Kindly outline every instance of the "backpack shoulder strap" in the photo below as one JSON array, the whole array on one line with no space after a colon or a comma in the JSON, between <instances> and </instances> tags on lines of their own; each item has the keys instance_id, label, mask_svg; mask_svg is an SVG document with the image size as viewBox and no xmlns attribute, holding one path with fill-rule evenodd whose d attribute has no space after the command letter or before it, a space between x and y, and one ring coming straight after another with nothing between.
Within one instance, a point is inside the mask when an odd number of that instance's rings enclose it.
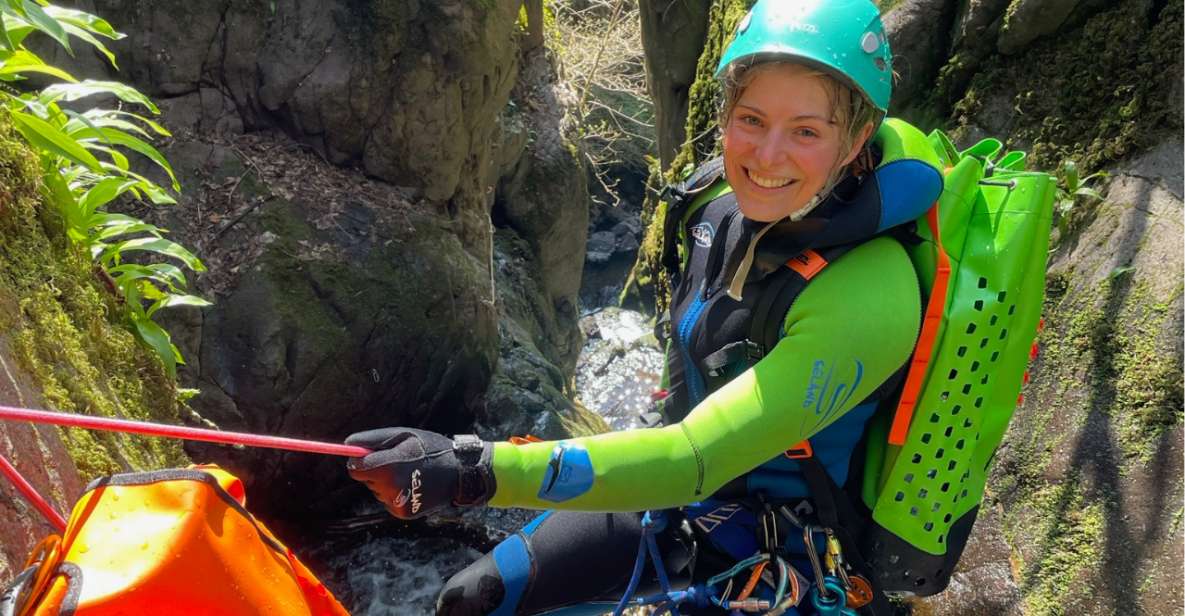
<instances>
[{"instance_id":1,"label":"backpack shoulder strap","mask_svg":"<svg viewBox=\"0 0 1185 616\"><path fill-rule=\"evenodd\" d=\"M783 268L776 273L757 301L750 324L749 340L756 344L757 360L765 356L781 339L785 317L795 300L805 288L811 279L818 275L825 267L856 247L859 243L850 243L816 250L808 249L788 260Z\"/></svg>"},{"instance_id":2,"label":"backpack shoulder strap","mask_svg":"<svg viewBox=\"0 0 1185 616\"><path fill-rule=\"evenodd\" d=\"M669 275L679 271L680 267L678 248L680 241L679 233L682 223L697 197L720 180L724 175L723 157L717 157L704 163L683 180L666 186L660 195L660 200L665 201L667 206L663 227L663 244L660 262Z\"/></svg>"}]
</instances>

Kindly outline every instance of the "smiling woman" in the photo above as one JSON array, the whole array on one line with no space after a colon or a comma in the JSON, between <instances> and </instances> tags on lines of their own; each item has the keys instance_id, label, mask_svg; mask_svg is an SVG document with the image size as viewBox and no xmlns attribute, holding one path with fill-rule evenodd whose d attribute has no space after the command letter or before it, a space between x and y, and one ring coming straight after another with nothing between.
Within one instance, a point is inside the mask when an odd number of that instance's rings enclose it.
<instances>
[{"instance_id":1,"label":"smiling woman","mask_svg":"<svg viewBox=\"0 0 1185 616\"><path fill-rule=\"evenodd\" d=\"M854 114L853 107L872 110L870 105L855 103L864 99L827 75L802 65L786 62L770 62L749 68L731 69L725 78L727 96L721 120L725 173L744 215L754 221L773 222L790 215L799 219L822 200L842 174L843 168L854 160L873 131L873 122L868 113Z\"/></svg>"}]
</instances>

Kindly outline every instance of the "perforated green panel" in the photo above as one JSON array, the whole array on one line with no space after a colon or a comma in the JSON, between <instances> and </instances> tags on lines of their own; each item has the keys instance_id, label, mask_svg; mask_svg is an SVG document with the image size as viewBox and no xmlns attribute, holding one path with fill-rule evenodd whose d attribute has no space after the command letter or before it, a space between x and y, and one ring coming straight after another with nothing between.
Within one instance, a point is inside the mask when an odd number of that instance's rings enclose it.
<instances>
[{"instance_id":1,"label":"perforated green panel","mask_svg":"<svg viewBox=\"0 0 1185 616\"><path fill-rule=\"evenodd\" d=\"M870 454L870 460L883 460L874 476L880 488L865 494L877 523L929 554L944 555L950 525L981 502L988 465L1016 405L1038 323L1042 301L1054 185L1049 175L1009 170L1023 164L1023 154L1005 153L1000 167L985 166L983 161L1000 153L1000 143L990 139L959 155L958 163L947 172L946 187L940 201L940 231L953 268L947 299L947 320L939 332L929 374L913 416L906 444ZM914 248L915 263L922 273L934 271L933 243L926 242ZM950 152L940 150L940 155L950 161ZM932 285L932 274L922 282ZM944 140L931 139L940 148Z\"/></svg>"}]
</instances>

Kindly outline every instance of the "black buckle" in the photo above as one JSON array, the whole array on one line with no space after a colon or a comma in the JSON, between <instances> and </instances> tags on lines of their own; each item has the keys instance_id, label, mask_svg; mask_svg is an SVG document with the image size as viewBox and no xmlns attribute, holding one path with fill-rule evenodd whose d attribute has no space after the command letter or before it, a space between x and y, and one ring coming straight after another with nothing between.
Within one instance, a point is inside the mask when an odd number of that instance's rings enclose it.
<instances>
[{"instance_id":1,"label":"black buckle","mask_svg":"<svg viewBox=\"0 0 1185 616\"><path fill-rule=\"evenodd\" d=\"M749 362L750 366L763 358L765 354L763 348L759 344L747 339L744 341L745 345L746 358Z\"/></svg>"},{"instance_id":2,"label":"black buckle","mask_svg":"<svg viewBox=\"0 0 1185 616\"><path fill-rule=\"evenodd\" d=\"M467 466L475 465L479 463L484 447L483 441L475 435L472 434L454 435L453 444L454 454L461 463Z\"/></svg>"}]
</instances>

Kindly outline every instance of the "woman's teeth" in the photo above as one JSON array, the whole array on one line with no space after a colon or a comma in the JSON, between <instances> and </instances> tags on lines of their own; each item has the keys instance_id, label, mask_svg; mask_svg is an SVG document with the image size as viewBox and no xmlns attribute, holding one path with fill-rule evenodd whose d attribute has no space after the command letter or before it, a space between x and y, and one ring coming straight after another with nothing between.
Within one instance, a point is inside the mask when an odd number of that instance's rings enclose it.
<instances>
[{"instance_id":1,"label":"woman's teeth","mask_svg":"<svg viewBox=\"0 0 1185 616\"><path fill-rule=\"evenodd\" d=\"M749 178L756 184L765 188L779 188L789 184L793 180L790 178L779 178L762 176L755 173L750 170L748 173Z\"/></svg>"}]
</instances>

